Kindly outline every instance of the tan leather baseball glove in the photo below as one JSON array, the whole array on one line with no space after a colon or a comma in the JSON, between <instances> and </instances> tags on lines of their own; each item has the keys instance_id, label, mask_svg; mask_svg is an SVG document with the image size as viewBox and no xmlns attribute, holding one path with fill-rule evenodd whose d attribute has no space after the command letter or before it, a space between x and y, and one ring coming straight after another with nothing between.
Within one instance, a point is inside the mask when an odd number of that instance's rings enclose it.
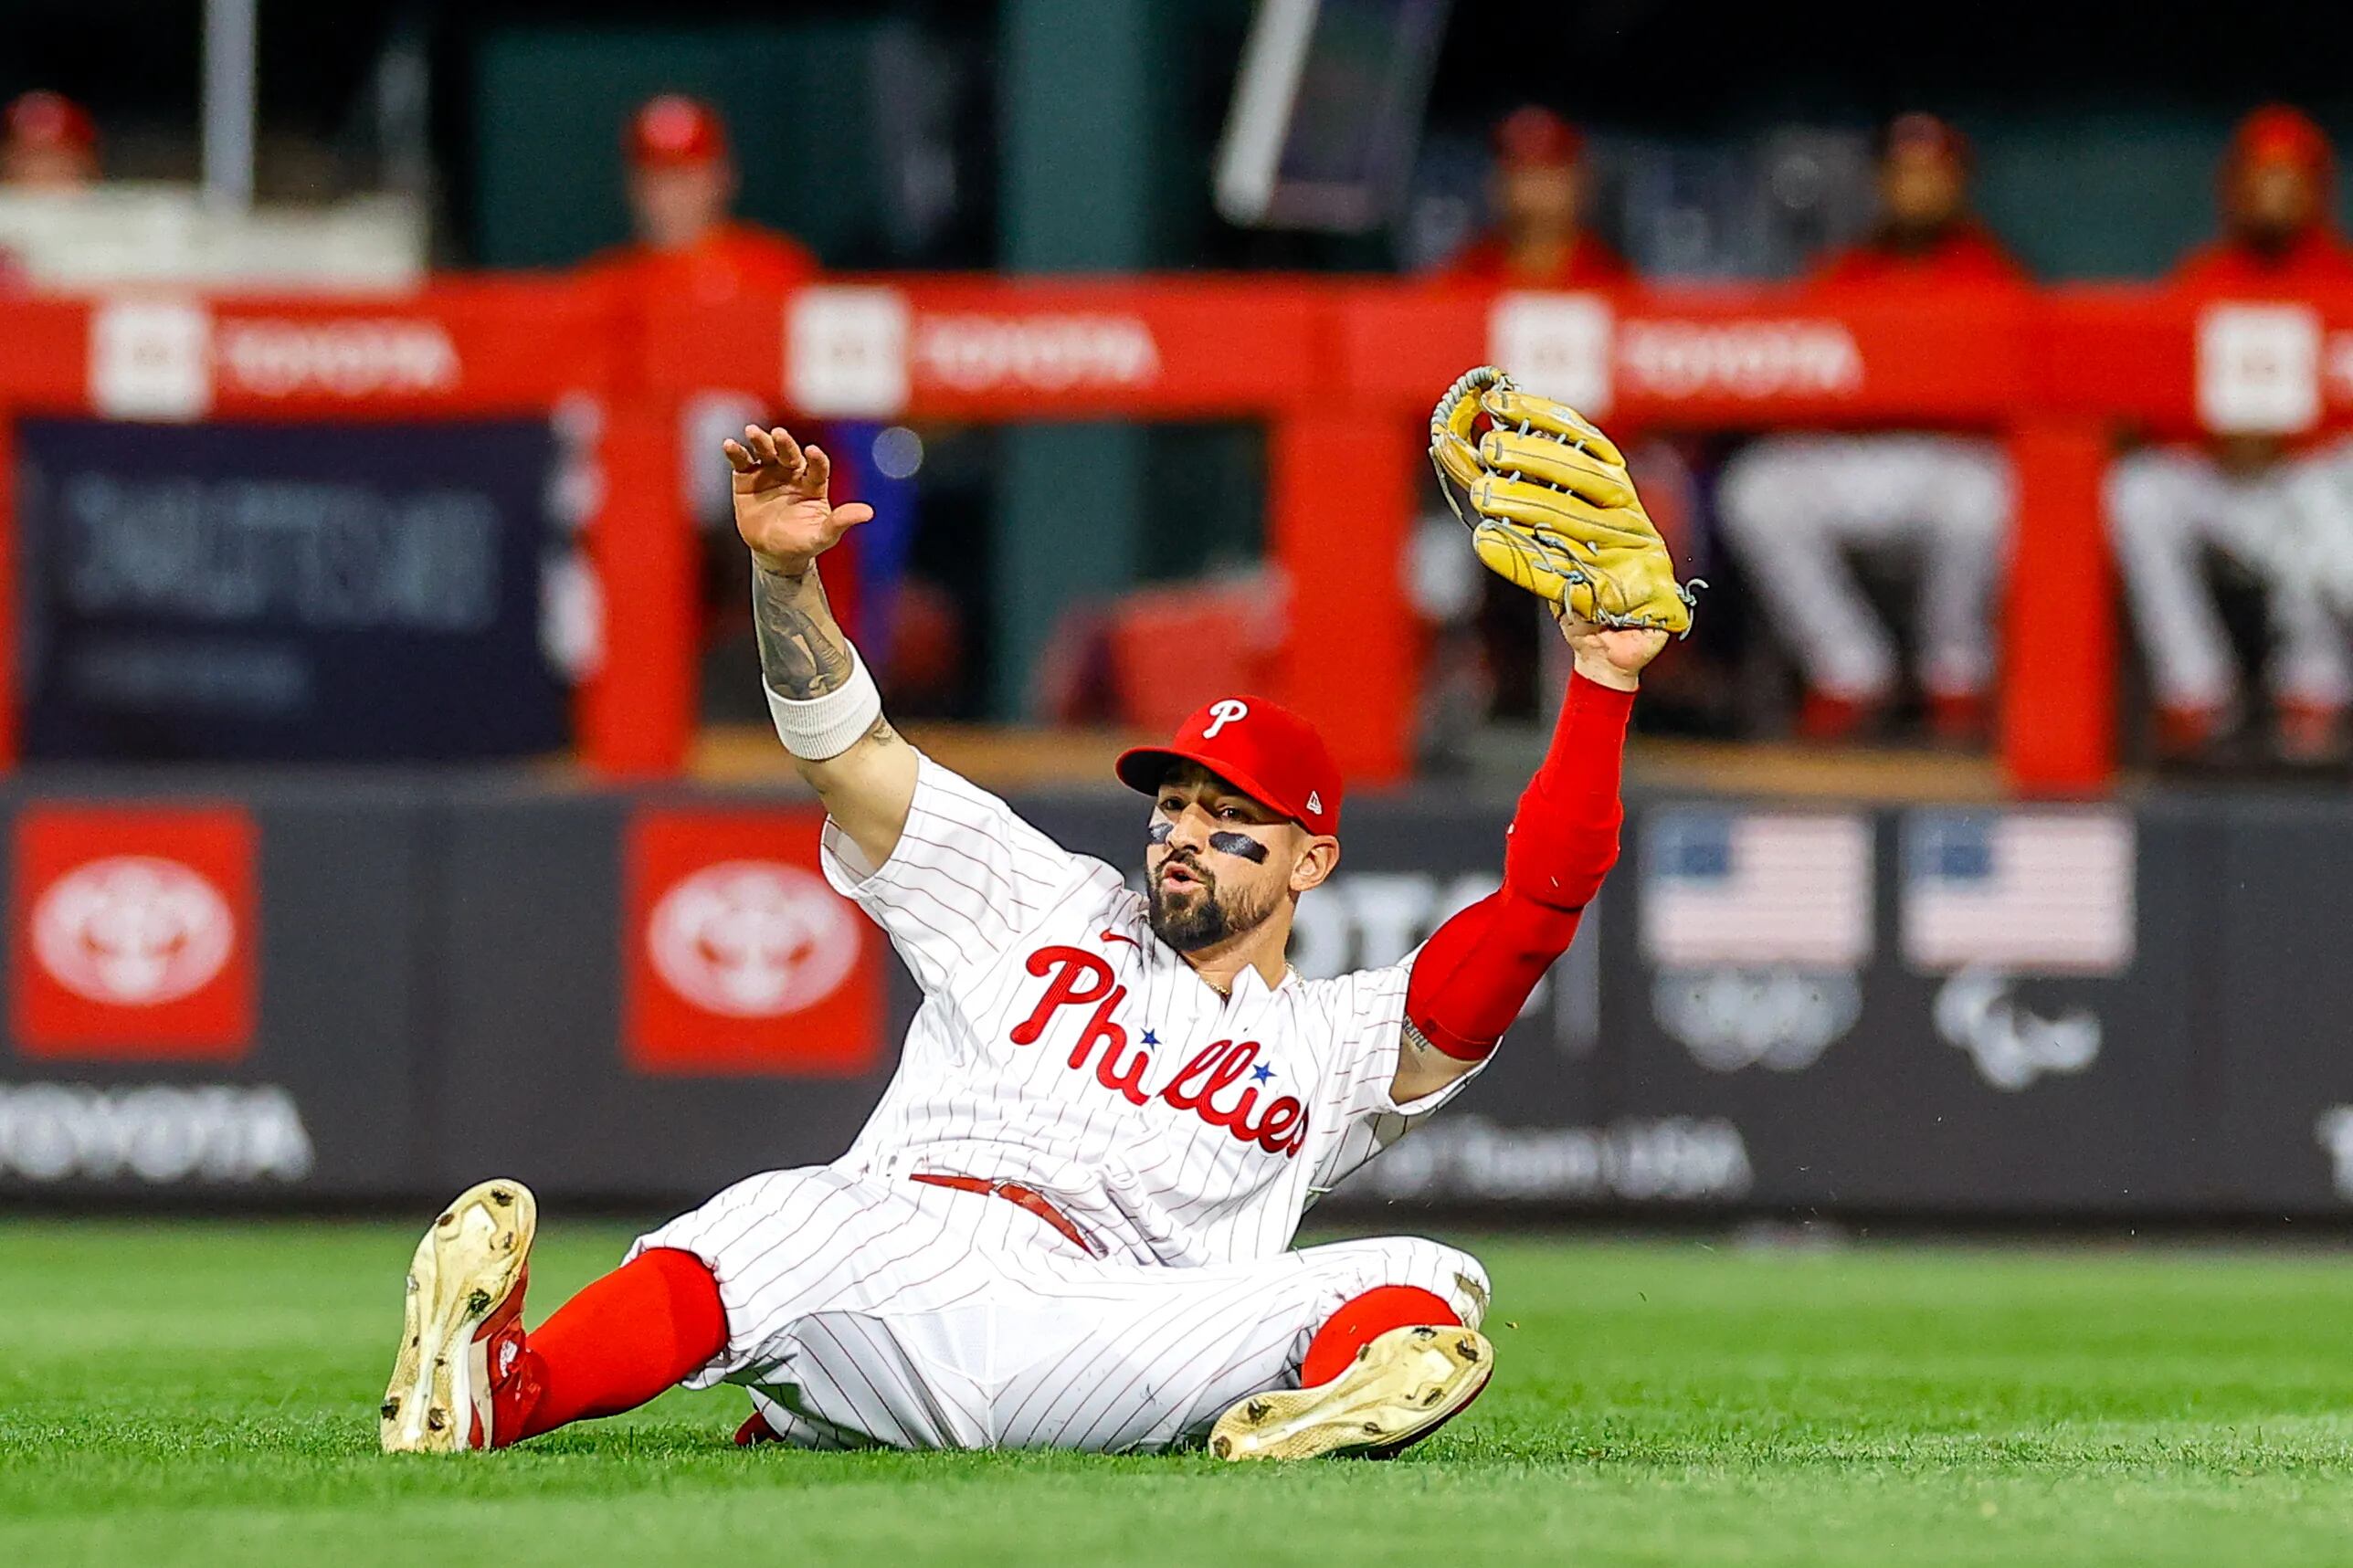
<instances>
[{"instance_id":1,"label":"tan leather baseball glove","mask_svg":"<svg viewBox=\"0 0 2353 1568\"><path fill-rule=\"evenodd\" d=\"M1601 431L1565 404L1521 392L1501 370L1483 365L1461 376L1438 402L1430 422L1430 454L1451 509L1472 530L1474 552L1489 569L1555 605L1557 611L1611 628L1648 627L1682 635L1691 628L1693 595L1679 580L1663 541L1643 509L1620 452Z\"/></svg>"}]
</instances>

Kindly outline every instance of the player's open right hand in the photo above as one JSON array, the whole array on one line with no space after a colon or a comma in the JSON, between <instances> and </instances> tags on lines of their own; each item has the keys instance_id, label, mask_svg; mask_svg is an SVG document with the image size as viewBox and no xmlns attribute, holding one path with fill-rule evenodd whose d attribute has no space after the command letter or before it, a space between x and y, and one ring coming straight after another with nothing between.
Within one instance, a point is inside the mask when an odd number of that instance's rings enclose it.
<instances>
[{"instance_id":1,"label":"player's open right hand","mask_svg":"<svg viewBox=\"0 0 2353 1568\"><path fill-rule=\"evenodd\" d=\"M733 469L733 512L739 533L761 566L787 577L797 577L851 527L872 518L872 508L859 502L834 508L828 500L829 458L815 445L803 449L781 426L765 431L747 425L743 440L728 439L722 446Z\"/></svg>"}]
</instances>

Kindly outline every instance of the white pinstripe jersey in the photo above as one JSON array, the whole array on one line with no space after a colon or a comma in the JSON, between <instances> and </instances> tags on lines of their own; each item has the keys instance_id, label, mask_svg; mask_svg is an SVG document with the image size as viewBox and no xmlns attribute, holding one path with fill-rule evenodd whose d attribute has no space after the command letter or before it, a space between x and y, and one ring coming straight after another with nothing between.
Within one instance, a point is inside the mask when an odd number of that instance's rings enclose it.
<instances>
[{"instance_id":1,"label":"white pinstripe jersey","mask_svg":"<svg viewBox=\"0 0 2353 1568\"><path fill-rule=\"evenodd\" d=\"M1169 1264L1244 1261L1282 1252L1309 1204L1452 1095L1466 1078L1402 1110L1391 1099L1410 962L1313 982L1290 973L1271 990L1249 968L1222 997L1150 931L1145 902L1107 863L1065 851L993 795L924 757L907 823L887 864L874 869L833 823L824 832L827 877L884 928L924 994L892 1084L839 1169L860 1174L951 1173L1019 1183L1042 1191L1115 1257Z\"/></svg>"}]
</instances>

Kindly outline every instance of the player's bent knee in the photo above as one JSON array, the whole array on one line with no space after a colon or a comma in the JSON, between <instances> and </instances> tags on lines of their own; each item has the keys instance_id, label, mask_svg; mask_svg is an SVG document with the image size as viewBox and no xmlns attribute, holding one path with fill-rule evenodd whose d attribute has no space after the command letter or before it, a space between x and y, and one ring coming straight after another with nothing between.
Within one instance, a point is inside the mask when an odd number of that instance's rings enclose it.
<instances>
[{"instance_id":1,"label":"player's bent knee","mask_svg":"<svg viewBox=\"0 0 2353 1568\"><path fill-rule=\"evenodd\" d=\"M1335 1292L1345 1299L1385 1285L1419 1287L1440 1297L1451 1306L1465 1326L1477 1327L1485 1314L1492 1292L1488 1274L1477 1258L1461 1249L1422 1237L1397 1237L1334 1244L1309 1251L1325 1256L1317 1261L1335 1267Z\"/></svg>"}]
</instances>

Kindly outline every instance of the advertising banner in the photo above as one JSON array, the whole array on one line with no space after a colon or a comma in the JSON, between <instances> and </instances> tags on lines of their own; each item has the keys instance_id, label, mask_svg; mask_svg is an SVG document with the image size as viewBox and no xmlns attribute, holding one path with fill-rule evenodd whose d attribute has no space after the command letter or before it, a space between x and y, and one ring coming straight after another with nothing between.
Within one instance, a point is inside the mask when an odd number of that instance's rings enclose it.
<instances>
[{"instance_id":1,"label":"advertising banner","mask_svg":"<svg viewBox=\"0 0 2353 1568\"><path fill-rule=\"evenodd\" d=\"M1746 1199L1760 1205L1908 1210L2128 1212L2184 1205L2199 1192L2190 1147L2199 1111L2186 1009L2193 984L2175 881L2153 871L2195 851L2186 826L2100 808L1835 811L1715 805L1665 805L1642 813L1614 888L1638 903L1639 965L1605 976L1619 1002L1608 1092L1627 1115L1686 1117L1737 1128L1754 1179Z\"/></svg>"},{"instance_id":2,"label":"advertising banner","mask_svg":"<svg viewBox=\"0 0 2353 1568\"><path fill-rule=\"evenodd\" d=\"M437 760L527 753L558 747L569 731L564 696L541 653L541 564L554 442L544 421L320 426L245 424L141 425L35 420L18 426L17 519L25 562L23 734L28 757L86 760Z\"/></svg>"},{"instance_id":3,"label":"advertising banner","mask_svg":"<svg viewBox=\"0 0 2353 1568\"><path fill-rule=\"evenodd\" d=\"M16 818L12 931L12 1027L18 1048L31 1057L240 1059L253 1044L256 961L255 831L249 816L238 806L94 806L28 803Z\"/></svg>"},{"instance_id":4,"label":"advertising banner","mask_svg":"<svg viewBox=\"0 0 2353 1568\"><path fill-rule=\"evenodd\" d=\"M393 791L351 787L249 793L232 805L213 795L53 799L20 793L0 802L9 890L8 1037L0 1053L0 1194L215 1203L273 1203L406 1193L422 1184L424 1019L420 1013L424 809Z\"/></svg>"},{"instance_id":5,"label":"advertising banner","mask_svg":"<svg viewBox=\"0 0 2353 1568\"><path fill-rule=\"evenodd\" d=\"M631 1069L650 1073L800 1077L870 1075L881 1059L882 938L870 920L827 884L817 858L822 808L639 808L627 823L624 1057Z\"/></svg>"},{"instance_id":6,"label":"advertising banner","mask_svg":"<svg viewBox=\"0 0 2353 1568\"><path fill-rule=\"evenodd\" d=\"M837 1158L878 1101L919 996L878 930L821 879L814 805L749 795L583 791L521 780L464 784L283 783L66 797L27 783L0 796L0 872L10 920L0 1073L0 1194L234 1204L429 1196L497 1173L520 1176L551 1198L683 1205L759 1171ZM1674 800L1637 805L1619 871L1486 1069L1464 1093L1332 1194L1329 1204L1641 1213L1790 1211L2022 1217L2353 1212L2353 1076L2334 1033L2353 994L2332 945L2353 922L2353 822L2341 807L2183 801L2120 807L1863 807ZM1422 797L1351 802L1340 869L1300 905L1289 962L1310 978L1399 963L1445 918L1498 885L1505 802ZM1146 805L1112 791L1015 802L1043 832L1140 881Z\"/></svg>"}]
</instances>

